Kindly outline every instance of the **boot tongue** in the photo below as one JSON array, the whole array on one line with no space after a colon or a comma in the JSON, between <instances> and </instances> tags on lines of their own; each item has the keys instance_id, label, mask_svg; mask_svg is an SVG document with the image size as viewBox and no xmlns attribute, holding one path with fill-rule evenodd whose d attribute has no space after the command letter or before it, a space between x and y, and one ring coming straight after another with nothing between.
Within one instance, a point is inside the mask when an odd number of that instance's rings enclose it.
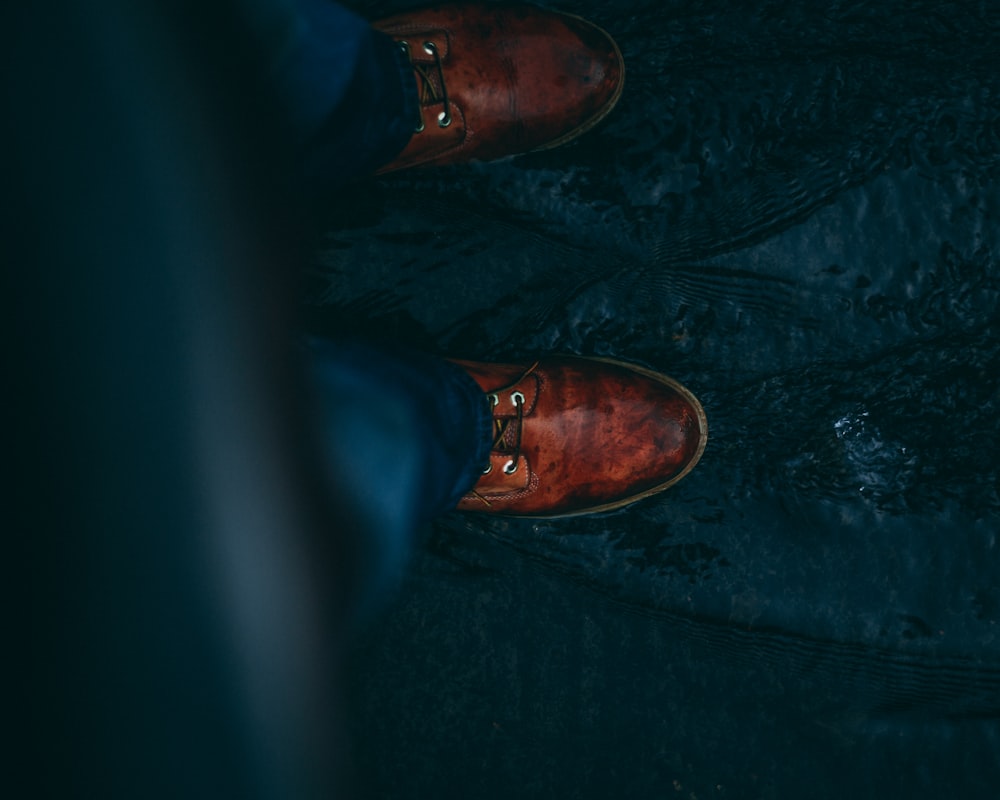
<instances>
[{"instance_id":1,"label":"boot tongue","mask_svg":"<svg viewBox=\"0 0 1000 800\"><path fill-rule=\"evenodd\" d=\"M521 424L516 418L505 418L503 419L495 419L495 428L493 450L502 453L511 453L516 449L518 441L518 425Z\"/></svg>"},{"instance_id":2,"label":"boot tongue","mask_svg":"<svg viewBox=\"0 0 1000 800\"><path fill-rule=\"evenodd\" d=\"M506 452L513 452L516 447L519 438L518 433L518 427L521 423L516 418L509 421L504 432L503 441L504 448Z\"/></svg>"},{"instance_id":3,"label":"boot tongue","mask_svg":"<svg viewBox=\"0 0 1000 800\"><path fill-rule=\"evenodd\" d=\"M441 103L445 95L440 73L433 63L414 60L413 65L418 86L420 106L426 106Z\"/></svg>"}]
</instances>

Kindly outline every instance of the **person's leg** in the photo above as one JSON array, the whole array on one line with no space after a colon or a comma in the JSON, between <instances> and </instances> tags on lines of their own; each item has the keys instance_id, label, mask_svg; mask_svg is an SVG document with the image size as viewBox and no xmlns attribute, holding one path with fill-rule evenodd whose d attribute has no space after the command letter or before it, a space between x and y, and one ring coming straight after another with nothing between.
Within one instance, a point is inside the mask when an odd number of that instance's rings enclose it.
<instances>
[{"instance_id":1,"label":"person's leg","mask_svg":"<svg viewBox=\"0 0 1000 800\"><path fill-rule=\"evenodd\" d=\"M392 39L352 12L330 0L243 0L246 17L269 60L269 74L295 144L303 181L312 189L330 189L357 177L370 174L401 152L414 132L414 120L419 116L414 70Z\"/></svg>"},{"instance_id":2,"label":"person's leg","mask_svg":"<svg viewBox=\"0 0 1000 800\"><path fill-rule=\"evenodd\" d=\"M454 362L416 351L396 349L357 340L331 340L308 337L310 377L319 394L321 422L331 449L348 450L354 463L361 459L407 461L398 454L403 437L413 442L405 447L416 454L416 475L406 480L407 495L412 487L412 517L422 522L453 509L476 481L488 460L492 438L492 413L486 395L467 371ZM368 416L382 410L393 428L377 439L362 439L344 423L349 418L341 413L346 406ZM376 494L392 488L391 482L364 485L363 491ZM366 397L364 404L354 398Z\"/></svg>"},{"instance_id":3,"label":"person's leg","mask_svg":"<svg viewBox=\"0 0 1000 800\"><path fill-rule=\"evenodd\" d=\"M400 573L417 537L420 524L453 509L476 482L489 460L494 420L485 394L465 369L451 362L421 353L397 350L355 340L307 339L307 367L314 391L319 446L328 472L327 480L338 504L355 508L364 523L364 535L358 538L364 572L362 607L370 606Z\"/></svg>"}]
</instances>

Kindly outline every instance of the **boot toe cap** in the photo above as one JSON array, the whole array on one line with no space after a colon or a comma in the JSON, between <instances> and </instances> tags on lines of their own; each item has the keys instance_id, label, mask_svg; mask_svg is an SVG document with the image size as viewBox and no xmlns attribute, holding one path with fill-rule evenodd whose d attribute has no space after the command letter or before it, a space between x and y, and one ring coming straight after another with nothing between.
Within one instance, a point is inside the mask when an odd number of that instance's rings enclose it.
<instances>
[{"instance_id":1,"label":"boot toe cap","mask_svg":"<svg viewBox=\"0 0 1000 800\"><path fill-rule=\"evenodd\" d=\"M663 491L683 478L698 463L707 443L707 420L701 404L690 391L673 379L656 371L610 359L567 357L547 358L525 371L525 365L464 365L483 387L504 385L508 393L523 385L532 400L524 417L518 449L529 472L517 481L490 477L477 486L481 492L459 507L516 516L561 517L612 510Z\"/></svg>"}]
</instances>

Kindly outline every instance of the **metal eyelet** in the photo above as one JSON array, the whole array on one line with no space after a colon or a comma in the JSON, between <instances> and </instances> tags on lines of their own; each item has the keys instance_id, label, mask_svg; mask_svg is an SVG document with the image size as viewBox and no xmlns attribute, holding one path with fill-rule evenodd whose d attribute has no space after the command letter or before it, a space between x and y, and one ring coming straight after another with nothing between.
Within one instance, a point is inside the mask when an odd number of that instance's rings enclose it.
<instances>
[{"instance_id":1,"label":"metal eyelet","mask_svg":"<svg viewBox=\"0 0 1000 800\"><path fill-rule=\"evenodd\" d=\"M521 405L523 406L525 402L525 396L519 391L514 391L511 395L511 401L514 406Z\"/></svg>"},{"instance_id":2,"label":"metal eyelet","mask_svg":"<svg viewBox=\"0 0 1000 800\"><path fill-rule=\"evenodd\" d=\"M499 401L498 395L494 393L488 394L488 398L490 402L492 408L494 408L498 405Z\"/></svg>"},{"instance_id":3,"label":"metal eyelet","mask_svg":"<svg viewBox=\"0 0 1000 800\"><path fill-rule=\"evenodd\" d=\"M423 41L423 47L424 51L429 55L435 55L437 52L437 48L436 44L432 41Z\"/></svg>"},{"instance_id":4,"label":"metal eyelet","mask_svg":"<svg viewBox=\"0 0 1000 800\"><path fill-rule=\"evenodd\" d=\"M508 475L512 475L517 471L518 467L517 463L513 460L509 460L504 466L503 469L504 473Z\"/></svg>"},{"instance_id":5,"label":"metal eyelet","mask_svg":"<svg viewBox=\"0 0 1000 800\"><path fill-rule=\"evenodd\" d=\"M489 474L492 470L493 466L492 467L492 463L488 463L485 468L485 469L482 470L482 474L485 475Z\"/></svg>"},{"instance_id":6,"label":"metal eyelet","mask_svg":"<svg viewBox=\"0 0 1000 800\"><path fill-rule=\"evenodd\" d=\"M437 117L439 128L446 128L451 124L452 120L450 113L443 111L438 113Z\"/></svg>"}]
</instances>

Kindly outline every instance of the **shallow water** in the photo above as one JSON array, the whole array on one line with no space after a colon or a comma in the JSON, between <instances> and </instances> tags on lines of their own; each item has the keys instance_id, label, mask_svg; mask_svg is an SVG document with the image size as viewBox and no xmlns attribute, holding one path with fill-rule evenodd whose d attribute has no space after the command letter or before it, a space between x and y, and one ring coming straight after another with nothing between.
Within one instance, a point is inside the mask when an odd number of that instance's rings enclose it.
<instances>
[{"instance_id":1,"label":"shallow water","mask_svg":"<svg viewBox=\"0 0 1000 800\"><path fill-rule=\"evenodd\" d=\"M568 147L489 164L413 173L363 184L343 208L335 208L305 299L310 328L346 328L456 356L497 360L557 352L612 356L663 370L689 386L706 406L711 436L701 464L671 491L615 513L568 521L516 521L454 514L437 522L393 610L359 646L355 687L359 770L375 795L426 797L459 787L460 796L836 796L840 793L985 796L1000 776L1000 567L998 563L1000 443L1000 77L1000 9L989 3L832 3L821 12L779 3L619 3L565 7L606 27L627 58L627 87L617 110L603 125Z\"/></svg>"}]
</instances>

